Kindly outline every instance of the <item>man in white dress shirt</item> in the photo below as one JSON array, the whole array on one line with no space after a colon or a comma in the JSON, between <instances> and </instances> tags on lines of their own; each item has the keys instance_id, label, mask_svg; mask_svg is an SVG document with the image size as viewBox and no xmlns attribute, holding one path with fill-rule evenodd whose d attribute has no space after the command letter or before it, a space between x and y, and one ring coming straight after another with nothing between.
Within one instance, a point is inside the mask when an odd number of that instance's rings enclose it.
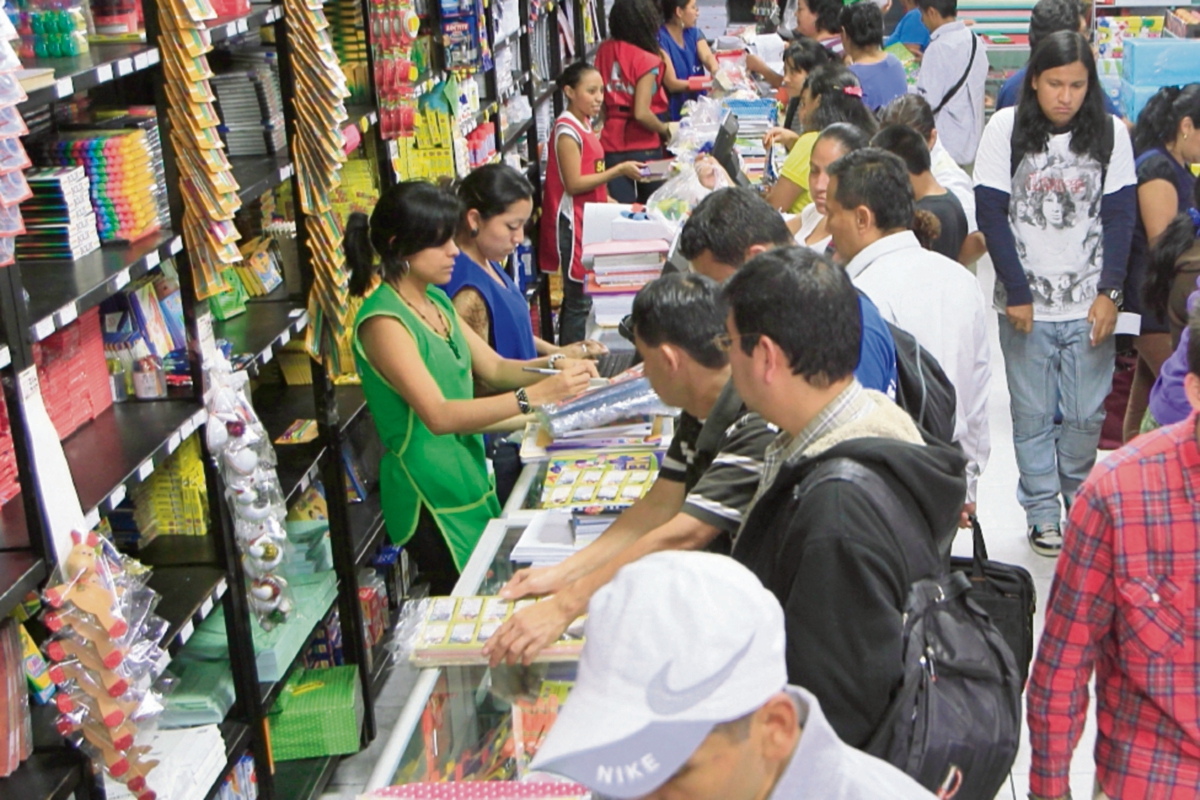
<instances>
[{"instance_id":1,"label":"man in white dress shirt","mask_svg":"<svg viewBox=\"0 0 1200 800\"><path fill-rule=\"evenodd\" d=\"M965 167L973 163L984 125L984 97L988 68L987 45L961 22L957 20L957 0L917 0L922 20L931 33L931 40L924 53L916 89L929 103L933 111L940 140L956 163Z\"/></svg>"}]
</instances>

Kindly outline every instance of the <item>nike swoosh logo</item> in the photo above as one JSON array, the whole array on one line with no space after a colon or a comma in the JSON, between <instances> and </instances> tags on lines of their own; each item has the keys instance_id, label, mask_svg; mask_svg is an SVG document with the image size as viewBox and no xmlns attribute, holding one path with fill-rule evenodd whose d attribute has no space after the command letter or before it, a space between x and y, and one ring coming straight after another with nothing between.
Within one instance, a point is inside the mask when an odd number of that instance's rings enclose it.
<instances>
[{"instance_id":1,"label":"nike swoosh logo","mask_svg":"<svg viewBox=\"0 0 1200 800\"><path fill-rule=\"evenodd\" d=\"M673 662L666 663L652 679L646 689L646 697L648 705L655 714L666 716L676 715L691 708L707 698L726 681L739 662L745 657L753 641L753 634L743 647L723 666L714 674L689 687L679 690L671 689L667 683L667 676Z\"/></svg>"}]
</instances>

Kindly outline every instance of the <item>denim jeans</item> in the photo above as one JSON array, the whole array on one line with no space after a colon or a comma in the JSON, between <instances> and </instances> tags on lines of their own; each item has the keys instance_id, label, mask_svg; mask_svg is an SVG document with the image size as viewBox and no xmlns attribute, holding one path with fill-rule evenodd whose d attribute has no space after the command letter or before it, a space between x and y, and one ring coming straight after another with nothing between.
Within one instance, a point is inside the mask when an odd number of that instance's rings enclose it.
<instances>
[{"instance_id":1,"label":"denim jeans","mask_svg":"<svg viewBox=\"0 0 1200 800\"><path fill-rule=\"evenodd\" d=\"M1034 322L1031 334L1017 332L1005 315L1000 315L999 332L1011 402L1014 444L1020 477L1016 496L1026 512L1027 525L1060 524L1059 495L1068 508L1077 490L1094 465L1105 412L1103 404L1111 389L1115 358L1114 336L1094 348L1090 342L1091 325L1086 319L1066 322ZM1056 424L1056 411L1061 410L1061 423Z\"/></svg>"}]
</instances>

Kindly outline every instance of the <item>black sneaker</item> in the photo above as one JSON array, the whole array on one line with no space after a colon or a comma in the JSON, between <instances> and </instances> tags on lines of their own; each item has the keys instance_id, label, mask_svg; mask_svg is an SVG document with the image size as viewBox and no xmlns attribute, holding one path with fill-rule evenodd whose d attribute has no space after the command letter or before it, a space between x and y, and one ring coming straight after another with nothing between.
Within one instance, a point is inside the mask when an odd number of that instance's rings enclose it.
<instances>
[{"instance_id":1,"label":"black sneaker","mask_svg":"<svg viewBox=\"0 0 1200 800\"><path fill-rule=\"evenodd\" d=\"M1031 547L1035 553L1048 557L1055 557L1061 552L1063 544L1062 534L1058 524L1050 523L1046 524L1029 526L1027 536Z\"/></svg>"}]
</instances>

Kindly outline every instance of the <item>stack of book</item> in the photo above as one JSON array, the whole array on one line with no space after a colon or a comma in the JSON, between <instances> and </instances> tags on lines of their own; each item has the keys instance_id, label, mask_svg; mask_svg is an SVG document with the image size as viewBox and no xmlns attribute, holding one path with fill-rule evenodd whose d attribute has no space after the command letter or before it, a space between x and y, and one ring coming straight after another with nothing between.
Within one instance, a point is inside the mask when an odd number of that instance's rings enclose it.
<instances>
[{"instance_id":1,"label":"stack of book","mask_svg":"<svg viewBox=\"0 0 1200 800\"><path fill-rule=\"evenodd\" d=\"M668 242L661 239L614 241L592 243L583 247L584 264L590 263L585 290L592 298L597 324L607 327L616 326L631 309L633 298L644 285L660 276L670 247Z\"/></svg>"},{"instance_id":2,"label":"stack of book","mask_svg":"<svg viewBox=\"0 0 1200 800\"><path fill-rule=\"evenodd\" d=\"M26 232L16 239L16 256L24 261L58 259L75 260L98 249L100 245L95 215L90 199L88 178L82 166L31 169L26 172L26 179L34 195L20 205Z\"/></svg>"},{"instance_id":3,"label":"stack of book","mask_svg":"<svg viewBox=\"0 0 1200 800\"><path fill-rule=\"evenodd\" d=\"M222 121L220 130L226 143L228 155L232 157L260 155L280 152L287 146L282 103L274 54L251 52L240 52L234 55L235 70L214 75L209 81L217 95Z\"/></svg>"}]
</instances>

